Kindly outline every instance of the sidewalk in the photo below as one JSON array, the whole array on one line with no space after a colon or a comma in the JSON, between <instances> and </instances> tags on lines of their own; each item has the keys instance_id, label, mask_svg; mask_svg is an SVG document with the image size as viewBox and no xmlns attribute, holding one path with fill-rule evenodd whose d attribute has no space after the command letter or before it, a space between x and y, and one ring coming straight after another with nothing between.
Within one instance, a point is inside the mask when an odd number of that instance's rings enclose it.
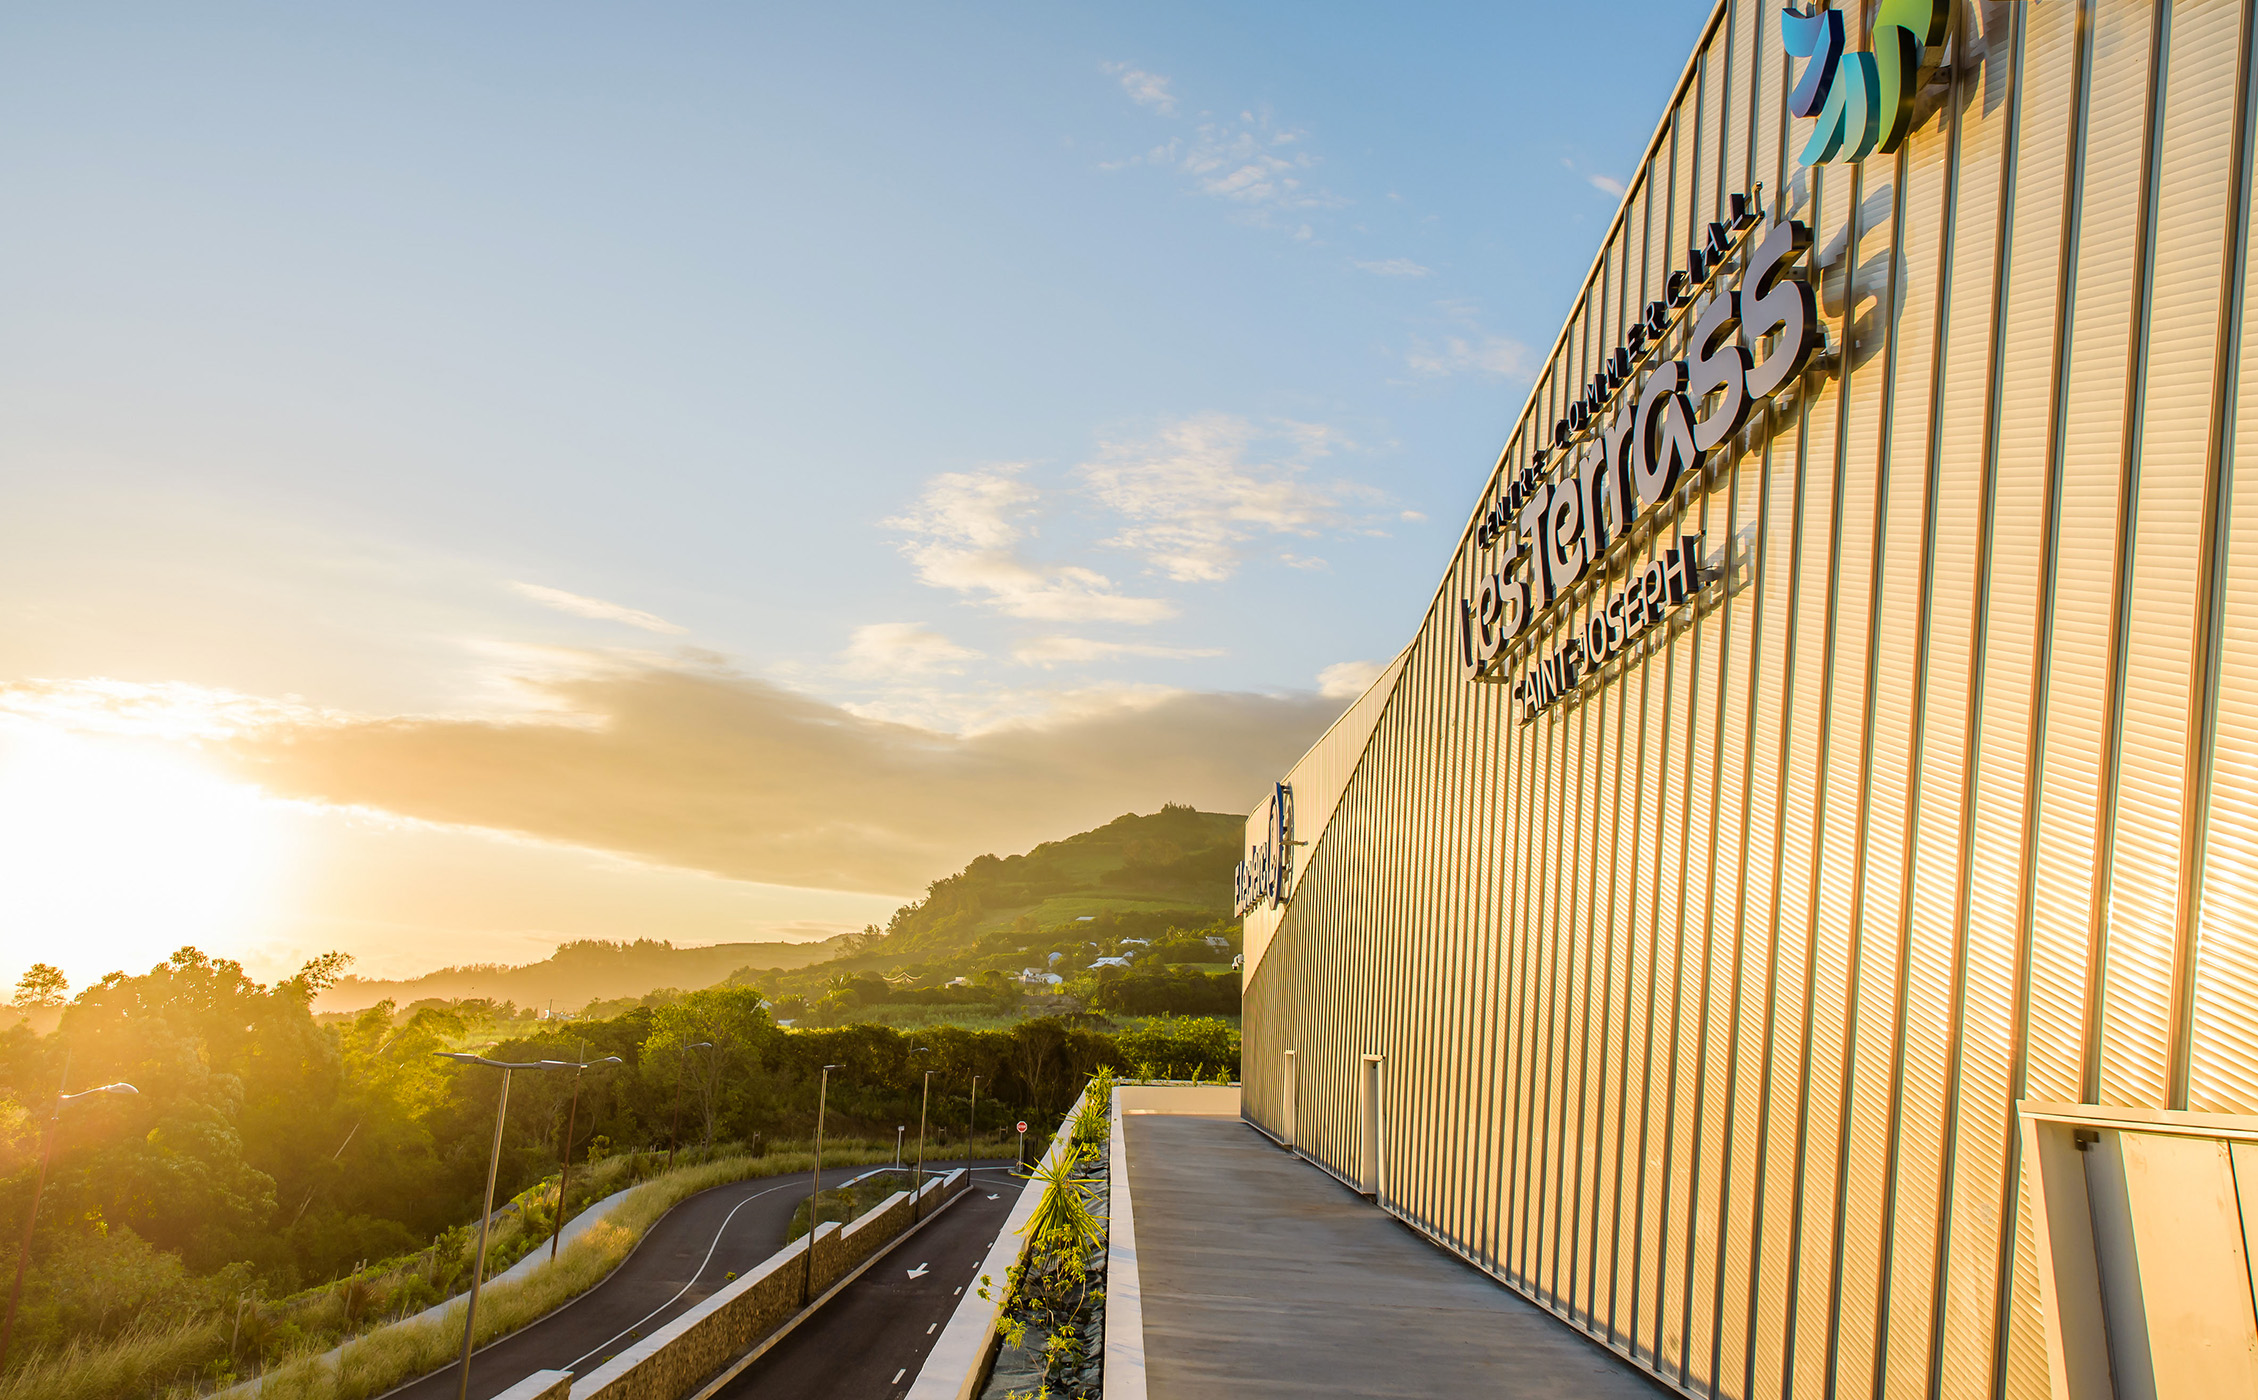
<instances>
[{"instance_id":1,"label":"sidewalk","mask_svg":"<svg viewBox=\"0 0 2258 1400\"><path fill-rule=\"evenodd\" d=\"M1151 1400L1203 1400L1231 1396L1539 1396L1554 1400L1651 1400L1669 1393L1485 1276L1435 1248L1324 1173L1270 1143L1237 1118L1130 1115L1123 1119L1142 1289L1144 1350Z\"/></svg>"}]
</instances>

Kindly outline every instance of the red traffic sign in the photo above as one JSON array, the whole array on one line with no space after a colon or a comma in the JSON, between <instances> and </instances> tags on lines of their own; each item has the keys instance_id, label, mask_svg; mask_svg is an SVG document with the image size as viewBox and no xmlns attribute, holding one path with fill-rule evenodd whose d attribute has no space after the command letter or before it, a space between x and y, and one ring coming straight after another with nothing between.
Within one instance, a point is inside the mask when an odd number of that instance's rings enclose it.
<instances>
[{"instance_id":1,"label":"red traffic sign","mask_svg":"<svg viewBox=\"0 0 2258 1400\"><path fill-rule=\"evenodd\" d=\"M1017 1123L1017 1131L1023 1134L1028 1130L1028 1124L1023 1120Z\"/></svg>"}]
</instances>

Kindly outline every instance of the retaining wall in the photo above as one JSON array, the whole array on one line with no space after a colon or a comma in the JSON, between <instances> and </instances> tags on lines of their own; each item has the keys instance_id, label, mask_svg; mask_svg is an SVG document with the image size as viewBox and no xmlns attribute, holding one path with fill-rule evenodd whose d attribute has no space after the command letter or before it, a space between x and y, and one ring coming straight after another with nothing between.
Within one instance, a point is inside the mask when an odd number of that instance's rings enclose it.
<instances>
[{"instance_id":1,"label":"retaining wall","mask_svg":"<svg viewBox=\"0 0 2258 1400\"><path fill-rule=\"evenodd\" d=\"M1029 1180L982 1263L980 1276L992 1280L984 1298L978 1285L967 1288L907 1392L907 1400L968 1400L977 1392L994 1352L1005 1293L1004 1281L1010 1267L1018 1261L1030 1242L1021 1234L1038 1206L1043 1189L1042 1182ZM1057 1161L1071 1146L1071 1126L1084 1101L1080 1095L1062 1119L1042 1163Z\"/></svg>"},{"instance_id":2,"label":"retaining wall","mask_svg":"<svg viewBox=\"0 0 2258 1400\"><path fill-rule=\"evenodd\" d=\"M912 1222L911 1194L896 1193L843 1228L826 1221L814 1232L812 1279L808 1258L811 1237L803 1237L707 1297L683 1314L582 1377L569 1379L562 1388L519 1391L549 1373L538 1373L507 1393L509 1400L679 1400L789 1320L906 1230ZM929 1208L960 1193L969 1181L968 1171L960 1169L924 1183Z\"/></svg>"}]
</instances>

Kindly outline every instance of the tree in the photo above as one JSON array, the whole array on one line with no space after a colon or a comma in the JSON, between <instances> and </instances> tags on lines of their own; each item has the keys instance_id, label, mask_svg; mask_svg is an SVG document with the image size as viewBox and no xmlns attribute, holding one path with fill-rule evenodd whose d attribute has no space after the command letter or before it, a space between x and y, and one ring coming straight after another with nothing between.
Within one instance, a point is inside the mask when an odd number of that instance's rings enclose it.
<instances>
[{"instance_id":1,"label":"tree","mask_svg":"<svg viewBox=\"0 0 2258 1400\"><path fill-rule=\"evenodd\" d=\"M710 1146L723 1105L725 1084L732 1080L731 1070L750 1071L760 1066L762 1048L777 1032L761 994L751 987L723 985L686 994L681 1000L657 1010L643 1052L647 1075L666 1083L681 1075L702 1130L702 1139ZM741 1086L743 1073L733 1077ZM693 1049L702 1044L712 1049Z\"/></svg>"},{"instance_id":2,"label":"tree","mask_svg":"<svg viewBox=\"0 0 2258 1400\"><path fill-rule=\"evenodd\" d=\"M17 983L13 1004L20 1008L51 1008L63 1005L69 984L66 977L57 967L36 961Z\"/></svg>"}]
</instances>

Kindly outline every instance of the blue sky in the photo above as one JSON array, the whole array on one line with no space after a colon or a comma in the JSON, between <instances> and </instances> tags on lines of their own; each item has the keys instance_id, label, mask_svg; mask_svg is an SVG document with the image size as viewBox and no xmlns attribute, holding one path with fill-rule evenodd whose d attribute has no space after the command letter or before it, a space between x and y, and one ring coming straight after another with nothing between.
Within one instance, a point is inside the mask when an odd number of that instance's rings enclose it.
<instances>
[{"instance_id":1,"label":"blue sky","mask_svg":"<svg viewBox=\"0 0 2258 1400\"><path fill-rule=\"evenodd\" d=\"M404 796L355 775L290 773L239 752L246 735L439 724L606 726L622 713L592 688L688 679L894 724L876 744L1053 738L1094 717L1224 696L1267 701L1218 727L1169 710L1183 797L1222 806L1306 739L1363 672L1405 643L1708 11L1632 4L1462 7L683 6L58 7L0 20L0 669L16 737L149 745L290 805L289 823L406 823L424 845L450 834L648 875L899 896L976 852L1155 795L1089 772L1075 798L898 836L901 859L852 876L839 861L700 857L678 843L548 822L532 776L509 802L455 801L493 776L480 757ZM329 899L391 833L331 838L257 919L276 956L382 924L400 939L418 917ZM453 941L588 932L532 912L449 929ZM742 918L748 937L859 922L852 913ZM1275 731L1278 753L1243 754L1238 722Z\"/></svg>"}]
</instances>

